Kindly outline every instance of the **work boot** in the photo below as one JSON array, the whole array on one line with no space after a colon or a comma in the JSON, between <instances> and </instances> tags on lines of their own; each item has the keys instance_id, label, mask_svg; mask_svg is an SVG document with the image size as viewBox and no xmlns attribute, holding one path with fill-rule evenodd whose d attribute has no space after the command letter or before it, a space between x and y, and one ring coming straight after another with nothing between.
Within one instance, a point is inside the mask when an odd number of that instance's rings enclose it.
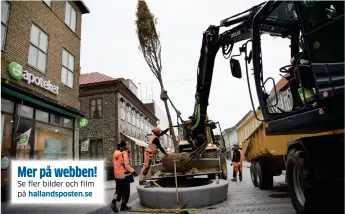
<instances>
[{"instance_id":1,"label":"work boot","mask_svg":"<svg viewBox=\"0 0 345 214\"><path fill-rule=\"evenodd\" d=\"M116 213L120 212L119 211L119 210L116 205L116 202L113 200L111 204L111 209Z\"/></svg>"},{"instance_id":2,"label":"work boot","mask_svg":"<svg viewBox=\"0 0 345 214\"><path fill-rule=\"evenodd\" d=\"M145 181L139 181L139 185L146 185L148 183Z\"/></svg>"},{"instance_id":3,"label":"work boot","mask_svg":"<svg viewBox=\"0 0 345 214\"><path fill-rule=\"evenodd\" d=\"M232 178L231 181L237 181L237 178Z\"/></svg>"},{"instance_id":4,"label":"work boot","mask_svg":"<svg viewBox=\"0 0 345 214\"><path fill-rule=\"evenodd\" d=\"M127 206L126 204L122 204L121 207L121 209L119 210L124 211L128 211L132 209L132 208Z\"/></svg>"}]
</instances>

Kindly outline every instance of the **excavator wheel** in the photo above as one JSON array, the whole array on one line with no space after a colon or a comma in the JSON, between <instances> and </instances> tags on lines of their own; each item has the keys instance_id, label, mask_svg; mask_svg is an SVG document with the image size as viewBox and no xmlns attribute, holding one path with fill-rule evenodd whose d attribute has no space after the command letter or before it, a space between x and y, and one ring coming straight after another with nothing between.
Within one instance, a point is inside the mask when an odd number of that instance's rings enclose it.
<instances>
[{"instance_id":1,"label":"excavator wheel","mask_svg":"<svg viewBox=\"0 0 345 214\"><path fill-rule=\"evenodd\" d=\"M263 162L257 162L255 166L258 187L262 190L268 190L273 188L273 176L270 171L270 168Z\"/></svg>"},{"instance_id":2,"label":"excavator wheel","mask_svg":"<svg viewBox=\"0 0 345 214\"><path fill-rule=\"evenodd\" d=\"M226 157L224 153L221 153L220 156L220 165L222 173L221 172L220 178L226 180L227 180L228 171L227 168L227 162Z\"/></svg>"},{"instance_id":3,"label":"excavator wheel","mask_svg":"<svg viewBox=\"0 0 345 214\"><path fill-rule=\"evenodd\" d=\"M256 169L255 164L251 163L250 169L250 173L252 182L255 187L258 187L257 177L256 173Z\"/></svg>"}]
</instances>

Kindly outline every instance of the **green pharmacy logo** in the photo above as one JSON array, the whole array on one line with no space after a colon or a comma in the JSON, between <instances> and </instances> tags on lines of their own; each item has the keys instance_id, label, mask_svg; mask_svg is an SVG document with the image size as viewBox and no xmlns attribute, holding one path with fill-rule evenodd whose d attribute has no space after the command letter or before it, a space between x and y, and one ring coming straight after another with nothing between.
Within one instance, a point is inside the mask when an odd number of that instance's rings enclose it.
<instances>
[{"instance_id":1,"label":"green pharmacy logo","mask_svg":"<svg viewBox=\"0 0 345 214\"><path fill-rule=\"evenodd\" d=\"M14 78L16 80L21 80L23 77L23 67L19 64L15 62L11 62L9 65L9 73L13 79Z\"/></svg>"},{"instance_id":2,"label":"green pharmacy logo","mask_svg":"<svg viewBox=\"0 0 345 214\"><path fill-rule=\"evenodd\" d=\"M84 127L88 126L88 120L84 118L80 120L80 127Z\"/></svg>"},{"instance_id":3,"label":"green pharmacy logo","mask_svg":"<svg viewBox=\"0 0 345 214\"><path fill-rule=\"evenodd\" d=\"M28 135L24 134L21 136L20 137L19 143L22 144L27 144L29 138Z\"/></svg>"}]
</instances>

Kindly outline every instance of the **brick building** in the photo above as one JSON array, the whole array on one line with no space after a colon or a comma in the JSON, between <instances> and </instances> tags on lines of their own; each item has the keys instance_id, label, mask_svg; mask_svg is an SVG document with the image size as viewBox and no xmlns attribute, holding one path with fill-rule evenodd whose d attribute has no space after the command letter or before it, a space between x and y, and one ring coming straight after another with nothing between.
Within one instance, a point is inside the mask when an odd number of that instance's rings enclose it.
<instances>
[{"instance_id":1,"label":"brick building","mask_svg":"<svg viewBox=\"0 0 345 214\"><path fill-rule=\"evenodd\" d=\"M144 150L147 145L147 141L153 127L157 125L158 118L141 102L137 96L136 88L132 81L121 78L117 79L95 72L94 73L82 74L80 77L80 101L82 111L86 113L89 123L87 127L80 130L80 138L83 149L80 151L81 159L104 159L108 179L113 178L113 169L112 156L117 147L117 144L122 140L127 140L131 145L131 165L138 171L142 168Z\"/></svg>"},{"instance_id":2,"label":"brick building","mask_svg":"<svg viewBox=\"0 0 345 214\"><path fill-rule=\"evenodd\" d=\"M78 120L84 116L79 109L79 92L78 81L80 70L80 51L82 15L90 11L82 1L47 1L1 1L1 118L2 144L1 153L2 171L2 194L7 195L9 163L11 159L74 159L78 141Z\"/></svg>"}]
</instances>

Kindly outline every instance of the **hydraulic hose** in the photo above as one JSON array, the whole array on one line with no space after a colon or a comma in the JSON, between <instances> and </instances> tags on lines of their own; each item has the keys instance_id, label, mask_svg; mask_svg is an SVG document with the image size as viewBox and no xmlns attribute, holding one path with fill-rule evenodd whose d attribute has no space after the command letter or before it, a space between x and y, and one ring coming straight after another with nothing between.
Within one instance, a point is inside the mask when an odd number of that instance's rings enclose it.
<instances>
[{"instance_id":1,"label":"hydraulic hose","mask_svg":"<svg viewBox=\"0 0 345 214\"><path fill-rule=\"evenodd\" d=\"M200 104L198 104L197 107L197 120L193 127L191 129L193 130L199 125L200 121Z\"/></svg>"}]
</instances>

